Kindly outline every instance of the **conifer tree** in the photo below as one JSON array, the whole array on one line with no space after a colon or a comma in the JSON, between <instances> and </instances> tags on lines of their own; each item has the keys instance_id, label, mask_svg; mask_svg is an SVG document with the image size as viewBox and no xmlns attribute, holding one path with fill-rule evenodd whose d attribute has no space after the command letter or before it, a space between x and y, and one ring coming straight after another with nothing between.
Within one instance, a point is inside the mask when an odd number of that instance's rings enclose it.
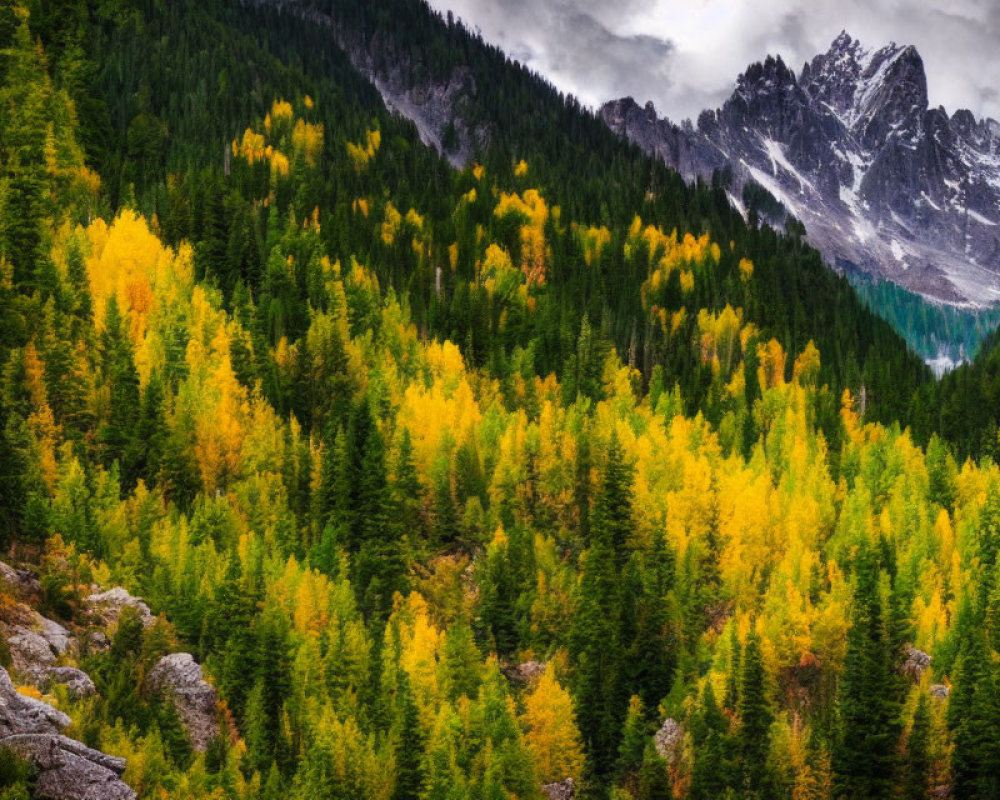
<instances>
[{"instance_id":1,"label":"conifer tree","mask_svg":"<svg viewBox=\"0 0 1000 800\"><path fill-rule=\"evenodd\" d=\"M607 776L613 766L619 744L620 726L624 715L627 696L623 696L621 649L619 634L621 603L613 542L613 529L598 516L595 522L591 545L585 555L576 612L573 622L572 649L575 665L575 697L579 711L578 720L592 773L596 776Z\"/></svg>"},{"instance_id":2,"label":"conifer tree","mask_svg":"<svg viewBox=\"0 0 1000 800\"><path fill-rule=\"evenodd\" d=\"M930 715L926 695L921 693L914 715L906 746L906 771L903 795L908 800L926 800L928 795L931 764L929 751L930 737Z\"/></svg>"},{"instance_id":3,"label":"conifer tree","mask_svg":"<svg viewBox=\"0 0 1000 800\"><path fill-rule=\"evenodd\" d=\"M673 795L670 777L666 760L657 753L654 746L651 742L647 744L639 774L636 800L671 800Z\"/></svg>"},{"instance_id":4,"label":"conifer tree","mask_svg":"<svg viewBox=\"0 0 1000 800\"><path fill-rule=\"evenodd\" d=\"M396 701L399 718L399 731L396 743L396 777L393 800L419 800L424 787L424 742L425 738L408 676L404 669L398 672L398 683Z\"/></svg>"},{"instance_id":5,"label":"conifer tree","mask_svg":"<svg viewBox=\"0 0 1000 800\"><path fill-rule=\"evenodd\" d=\"M596 499L592 524L596 535L605 536L614 553L616 570L620 570L628 559L634 527L632 516L632 469L625 461L625 454L616 433L613 433L608 446L608 453L601 488Z\"/></svg>"},{"instance_id":6,"label":"conifer tree","mask_svg":"<svg viewBox=\"0 0 1000 800\"><path fill-rule=\"evenodd\" d=\"M723 796L733 786L732 765L732 744L728 730L728 721L717 705L712 686L708 683L703 692L701 702L692 724L692 736L695 747L695 757L689 793L692 800L712 800Z\"/></svg>"},{"instance_id":7,"label":"conifer tree","mask_svg":"<svg viewBox=\"0 0 1000 800\"><path fill-rule=\"evenodd\" d=\"M764 667L757 634L752 631L748 636L742 659L742 669L739 704L739 746L742 763L742 774L744 790L748 797L764 797L768 788L767 759L770 746L770 728L772 716L766 694Z\"/></svg>"},{"instance_id":8,"label":"conifer tree","mask_svg":"<svg viewBox=\"0 0 1000 800\"><path fill-rule=\"evenodd\" d=\"M896 749L901 729L898 684L878 590L879 571L875 559L864 549L857 557L851 627L848 632L847 649L839 696L840 731L834 752L835 792L837 797L887 798L891 796L898 767Z\"/></svg>"}]
</instances>

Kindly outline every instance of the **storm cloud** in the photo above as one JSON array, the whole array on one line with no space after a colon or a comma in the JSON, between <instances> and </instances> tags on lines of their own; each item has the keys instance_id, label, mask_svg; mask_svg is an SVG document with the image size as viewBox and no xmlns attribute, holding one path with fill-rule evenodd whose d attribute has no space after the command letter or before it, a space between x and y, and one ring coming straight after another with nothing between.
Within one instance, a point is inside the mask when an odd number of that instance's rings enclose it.
<instances>
[{"instance_id":1,"label":"storm cloud","mask_svg":"<svg viewBox=\"0 0 1000 800\"><path fill-rule=\"evenodd\" d=\"M843 28L867 47L877 48L891 42L916 45L926 64L931 105L942 105L950 112L967 107L978 117L1000 118L1000 0L956 0L935 3L919 0L705 0L430 0L438 11L451 10L470 27L480 29L484 37L588 105L596 106L610 99L630 95L641 103L652 99L660 113L677 120L696 116L702 109L717 107L731 93L734 80L749 64L769 54L780 55L796 70L818 53L823 52Z\"/></svg>"}]
</instances>

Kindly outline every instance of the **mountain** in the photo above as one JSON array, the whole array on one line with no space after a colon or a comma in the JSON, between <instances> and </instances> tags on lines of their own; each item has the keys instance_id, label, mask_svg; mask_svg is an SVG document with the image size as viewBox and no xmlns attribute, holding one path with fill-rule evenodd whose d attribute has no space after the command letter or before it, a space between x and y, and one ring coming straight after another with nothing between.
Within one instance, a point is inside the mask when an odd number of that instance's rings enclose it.
<instances>
[{"instance_id":1,"label":"mountain","mask_svg":"<svg viewBox=\"0 0 1000 800\"><path fill-rule=\"evenodd\" d=\"M797 76L778 56L752 65L738 79L734 93L719 110L702 112L696 124L677 125L658 117L651 103L642 108L630 97L605 104L599 114L612 129L673 166L688 179L709 178L715 170L724 170L731 202L746 213L753 211L778 224L790 215L804 223L808 239L837 271L864 273L892 281L934 300L981 306L1000 300L1000 122L977 119L966 109L949 116L943 108L929 108L924 62L914 47L891 45L871 51L844 31L833 42L828 52L805 64ZM757 187L781 203L780 210Z\"/></svg>"}]
</instances>

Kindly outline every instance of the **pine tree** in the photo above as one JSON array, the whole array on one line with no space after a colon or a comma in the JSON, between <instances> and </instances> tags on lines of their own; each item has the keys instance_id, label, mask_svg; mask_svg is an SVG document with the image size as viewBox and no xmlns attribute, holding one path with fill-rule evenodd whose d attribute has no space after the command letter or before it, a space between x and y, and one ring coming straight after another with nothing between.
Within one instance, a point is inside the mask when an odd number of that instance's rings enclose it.
<instances>
[{"instance_id":1,"label":"pine tree","mask_svg":"<svg viewBox=\"0 0 1000 800\"><path fill-rule=\"evenodd\" d=\"M465 621L459 620L448 629L445 640L443 670L448 697L453 703L463 696L471 698L476 696L480 682L482 656L475 644L471 629Z\"/></svg>"},{"instance_id":2,"label":"pine tree","mask_svg":"<svg viewBox=\"0 0 1000 800\"><path fill-rule=\"evenodd\" d=\"M734 783L732 773L732 744L728 730L728 721L719 708L710 681L704 689L700 705L692 724L692 735L695 757L689 793L691 800L713 800L724 796Z\"/></svg>"},{"instance_id":3,"label":"pine tree","mask_svg":"<svg viewBox=\"0 0 1000 800\"><path fill-rule=\"evenodd\" d=\"M623 691L619 622L621 613L621 603L611 528L595 520L592 545L586 550L576 612L573 622L572 649L575 665L575 698L579 711L578 720L592 774L596 778L600 779L610 774L618 750L620 729L627 698Z\"/></svg>"},{"instance_id":4,"label":"pine tree","mask_svg":"<svg viewBox=\"0 0 1000 800\"><path fill-rule=\"evenodd\" d=\"M616 433L613 433L608 446L608 453L602 486L596 500L592 524L596 537L600 528L600 535L606 535L615 555L616 569L620 570L628 559L634 528L632 517L632 468L625 463L625 455Z\"/></svg>"},{"instance_id":5,"label":"pine tree","mask_svg":"<svg viewBox=\"0 0 1000 800\"><path fill-rule=\"evenodd\" d=\"M906 749L906 769L903 793L905 800L926 800L928 795L931 763L929 751L930 735L930 716L926 695L921 693L913 719Z\"/></svg>"},{"instance_id":6,"label":"pine tree","mask_svg":"<svg viewBox=\"0 0 1000 800\"><path fill-rule=\"evenodd\" d=\"M740 695L740 682L742 674L741 663L742 649L740 643L735 619L730 626L730 638L729 642L730 656L730 662L726 677L726 692L723 706L735 712L738 708Z\"/></svg>"},{"instance_id":7,"label":"pine tree","mask_svg":"<svg viewBox=\"0 0 1000 800\"><path fill-rule=\"evenodd\" d=\"M879 570L874 559L866 549L857 558L851 628L848 632L847 649L839 696L840 731L834 752L835 792L837 797L887 798L892 795L898 763L896 749L901 729L898 686L878 589Z\"/></svg>"},{"instance_id":8,"label":"pine tree","mask_svg":"<svg viewBox=\"0 0 1000 800\"><path fill-rule=\"evenodd\" d=\"M356 498L353 518L357 527L357 533L353 540L357 548L353 581L365 612L384 618L391 609L393 594L405 591L405 561L397 522L390 517L391 503L383 441L366 401L358 410L359 421L355 427L356 441L360 440L361 453L360 470L356 476Z\"/></svg>"},{"instance_id":9,"label":"pine tree","mask_svg":"<svg viewBox=\"0 0 1000 800\"><path fill-rule=\"evenodd\" d=\"M652 743L648 743L643 758L639 774L636 800L670 800L673 796L671 781L666 760L659 755Z\"/></svg>"},{"instance_id":10,"label":"pine tree","mask_svg":"<svg viewBox=\"0 0 1000 800\"><path fill-rule=\"evenodd\" d=\"M459 527L458 518L452 494L450 470L446 468L439 475L434 485L433 500L435 539L438 546L448 547L456 542L459 536Z\"/></svg>"},{"instance_id":11,"label":"pine tree","mask_svg":"<svg viewBox=\"0 0 1000 800\"><path fill-rule=\"evenodd\" d=\"M143 479L149 487L157 484L163 462L168 433L164 407L163 385L159 373L154 371L151 375L143 392L133 435L130 441L125 460L131 467L131 476L136 480Z\"/></svg>"},{"instance_id":12,"label":"pine tree","mask_svg":"<svg viewBox=\"0 0 1000 800\"><path fill-rule=\"evenodd\" d=\"M413 447L409 430L404 428L402 432L391 486L392 490L393 516L397 521L403 535L410 543L412 548L424 545L427 533L423 512L422 490L414 460Z\"/></svg>"},{"instance_id":13,"label":"pine tree","mask_svg":"<svg viewBox=\"0 0 1000 800\"><path fill-rule=\"evenodd\" d=\"M396 701L400 724L396 745L396 758L397 767L393 800L419 800L424 787L424 735L407 673L400 668L398 675L398 684Z\"/></svg>"},{"instance_id":14,"label":"pine tree","mask_svg":"<svg viewBox=\"0 0 1000 800\"><path fill-rule=\"evenodd\" d=\"M508 539L501 528L497 532L488 548L479 583L480 589L479 616L487 636L498 655L508 655L514 651L518 643L517 612L518 586L511 567Z\"/></svg>"},{"instance_id":15,"label":"pine tree","mask_svg":"<svg viewBox=\"0 0 1000 800\"><path fill-rule=\"evenodd\" d=\"M653 708L669 693L673 680L677 662L676 637L670 627L667 598L658 592L655 582L640 599L636 631L626 659L630 691L639 694L647 708Z\"/></svg>"},{"instance_id":16,"label":"pine tree","mask_svg":"<svg viewBox=\"0 0 1000 800\"><path fill-rule=\"evenodd\" d=\"M641 700L636 694L630 698L628 710L623 727L621 745L620 743L617 769L624 785L634 793L638 776L638 772L642 764L646 746L649 738L649 734L645 711Z\"/></svg>"},{"instance_id":17,"label":"pine tree","mask_svg":"<svg viewBox=\"0 0 1000 800\"><path fill-rule=\"evenodd\" d=\"M997 769L1000 764L1000 698L996 697L1000 685L997 668L991 664L981 631L972 631L964 642L955 672L954 687L949 699L948 722L954 736L954 749L952 754L953 796L959 800L995 796L1000 789Z\"/></svg>"},{"instance_id":18,"label":"pine tree","mask_svg":"<svg viewBox=\"0 0 1000 800\"><path fill-rule=\"evenodd\" d=\"M772 716L766 695L765 674L758 636L752 631L748 636L744 651L739 704L739 748L742 761L743 785L747 797L761 797L766 793L768 777L767 772L767 759L770 747L770 728Z\"/></svg>"}]
</instances>

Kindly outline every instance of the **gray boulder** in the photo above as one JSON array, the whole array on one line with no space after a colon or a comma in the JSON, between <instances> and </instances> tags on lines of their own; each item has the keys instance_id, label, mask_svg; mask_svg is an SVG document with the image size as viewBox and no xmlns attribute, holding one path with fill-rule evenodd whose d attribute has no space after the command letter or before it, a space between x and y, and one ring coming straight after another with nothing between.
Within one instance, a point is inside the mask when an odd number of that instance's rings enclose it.
<instances>
[{"instance_id":1,"label":"gray boulder","mask_svg":"<svg viewBox=\"0 0 1000 800\"><path fill-rule=\"evenodd\" d=\"M18 693L6 670L0 668L0 740L18 734L57 733L72 722L67 715L44 702Z\"/></svg>"},{"instance_id":2,"label":"gray boulder","mask_svg":"<svg viewBox=\"0 0 1000 800\"><path fill-rule=\"evenodd\" d=\"M659 755L671 764L679 754L683 744L684 731L682 725L676 720L668 717L654 736L654 744Z\"/></svg>"},{"instance_id":3,"label":"gray boulder","mask_svg":"<svg viewBox=\"0 0 1000 800\"><path fill-rule=\"evenodd\" d=\"M149 629L154 623L154 618L147 604L142 599L132 595L122 587L115 587L106 591L92 594L85 599L85 607L107 627L113 627L117 625L123 611L127 606L138 610L143 626Z\"/></svg>"},{"instance_id":4,"label":"gray boulder","mask_svg":"<svg viewBox=\"0 0 1000 800\"><path fill-rule=\"evenodd\" d=\"M525 684L531 684L543 674L546 668L546 663L533 660L515 664L508 664L502 669L503 673L510 681Z\"/></svg>"},{"instance_id":5,"label":"gray boulder","mask_svg":"<svg viewBox=\"0 0 1000 800\"><path fill-rule=\"evenodd\" d=\"M40 634L47 642L56 655L61 655L65 653L69 646L70 638L70 632L62 625L35 612L34 617L35 622L34 626Z\"/></svg>"},{"instance_id":6,"label":"gray boulder","mask_svg":"<svg viewBox=\"0 0 1000 800\"><path fill-rule=\"evenodd\" d=\"M11 665L18 675L36 684L44 681L48 673L49 668L53 665L56 656L48 640L41 634L27 627L18 625L11 628L7 636L7 640L11 657Z\"/></svg>"},{"instance_id":7,"label":"gray boulder","mask_svg":"<svg viewBox=\"0 0 1000 800\"><path fill-rule=\"evenodd\" d=\"M87 673L79 669L71 667L50 667L48 674L48 685L61 684L66 686L71 697L75 699L96 695L97 690L93 681Z\"/></svg>"},{"instance_id":8,"label":"gray boulder","mask_svg":"<svg viewBox=\"0 0 1000 800\"><path fill-rule=\"evenodd\" d=\"M135 792L120 779L126 767L125 760L101 753L58 733L72 722L68 716L44 702L20 694L16 690L7 671L0 668L0 746L7 747L33 763L39 773L35 788L35 797L45 800L135 800Z\"/></svg>"},{"instance_id":9,"label":"gray boulder","mask_svg":"<svg viewBox=\"0 0 1000 800\"><path fill-rule=\"evenodd\" d=\"M573 800L575 793L575 781L571 778L567 778L562 781L546 784L541 787L542 793L550 800Z\"/></svg>"},{"instance_id":10,"label":"gray boulder","mask_svg":"<svg viewBox=\"0 0 1000 800\"><path fill-rule=\"evenodd\" d=\"M32 762L39 772L35 788L35 797L45 800L135 800L136 793L121 780L126 764L124 759L113 757L87 747L76 741L57 734L19 734L3 739L0 743Z\"/></svg>"},{"instance_id":11,"label":"gray boulder","mask_svg":"<svg viewBox=\"0 0 1000 800\"><path fill-rule=\"evenodd\" d=\"M7 639L11 655L12 666L19 675L36 685L43 685L56 658L67 651L70 640L70 634L66 627L33 611L31 611L31 625L12 625L7 630Z\"/></svg>"},{"instance_id":12,"label":"gray boulder","mask_svg":"<svg viewBox=\"0 0 1000 800\"><path fill-rule=\"evenodd\" d=\"M28 596L38 598L41 594L41 584L36 574L29 570L15 568L0 561L0 581L12 590L15 595L21 598Z\"/></svg>"},{"instance_id":13,"label":"gray boulder","mask_svg":"<svg viewBox=\"0 0 1000 800\"><path fill-rule=\"evenodd\" d=\"M147 690L172 700L182 723L195 750L204 752L209 743L219 732L217 709L218 698L215 688L203 679L202 668L189 653L173 653L160 659L147 676L145 684Z\"/></svg>"},{"instance_id":14,"label":"gray boulder","mask_svg":"<svg viewBox=\"0 0 1000 800\"><path fill-rule=\"evenodd\" d=\"M900 669L902 673L910 677L916 682L920 682L923 672L931 666L932 658L929 654L916 648L911 644L907 643L904 647L904 652L906 660Z\"/></svg>"}]
</instances>

